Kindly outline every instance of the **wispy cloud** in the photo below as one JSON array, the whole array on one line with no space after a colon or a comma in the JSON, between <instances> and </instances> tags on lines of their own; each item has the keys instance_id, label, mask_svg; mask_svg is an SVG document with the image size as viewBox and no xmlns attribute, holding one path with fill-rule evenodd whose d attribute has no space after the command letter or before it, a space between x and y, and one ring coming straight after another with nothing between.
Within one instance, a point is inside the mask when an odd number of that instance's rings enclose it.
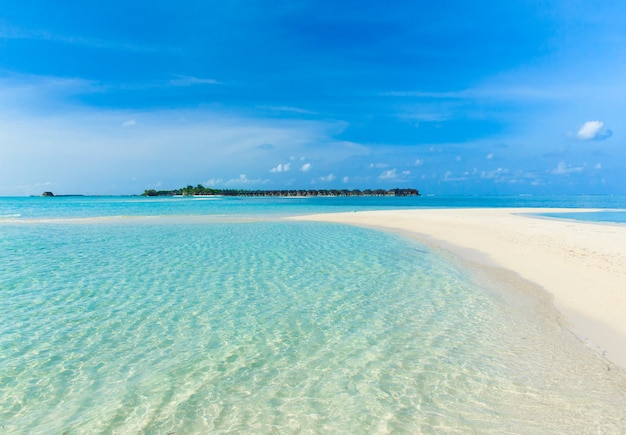
<instances>
[{"instance_id":1,"label":"wispy cloud","mask_svg":"<svg viewBox=\"0 0 626 435\"><path fill-rule=\"evenodd\" d=\"M251 185L267 184L271 180L258 178L256 179L249 179L246 174L240 174L238 178L233 178L226 181L223 185L230 186L243 186L253 184Z\"/></svg>"},{"instance_id":2,"label":"wispy cloud","mask_svg":"<svg viewBox=\"0 0 626 435\"><path fill-rule=\"evenodd\" d=\"M202 184L208 187L221 187L225 186L230 187L240 187L252 184L256 185L263 184L267 184L271 181L268 179L264 179L260 178L254 179L249 179L246 174L240 174L239 177L229 179L219 178L214 178L207 180ZM157 183L160 185L162 183Z\"/></svg>"},{"instance_id":3,"label":"wispy cloud","mask_svg":"<svg viewBox=\"0 0 626 435\"><path fill-rule=\"evenodd\" d=\"M560 161L557 165L557 167L552 170L551 173L557 175L566 175L575 173L579 173L583 171L585 167L573 167L569 165L567 165L564 161Z\"/></svg>"},{"instance_id":4,"label":"wispy cloud","mask_svg":"<svg viewBox=\"0 0 626 435\"><path fill-rule=\"evenodd\" d=\"M392 170L387 170L381 173L378 178L380 179L378 180L386 180L398 178L397 177L396 169L390 169Z\"/></svg>"},{"instance_id":5,"label":"wispy cloud","mask_svg":"<svg viewBox=\"0 0 626 435\"><path fill-rule=\"evenodd\" d=\"M480 178L485 179L494 179L498 182L504 181L503 180L503 179L509 172L508 168L497 168L497 169L489 171L482 171L480 174Z\"/></svg>"},{"instance_id":6,"label":"wispy cloud","mask_svg":"<svg viewBox=\"0 0 626 435\"><path fill-rule=\"evenodd\" d=\"M401 97L422 99L443 100L484 100L488 99L493 100L547 100L560 99L570 97L575 94L575 90L551 90L538 87L534 87L510 85L511 86L485 86L452 91L445 91L437 92L416 90L414 91L390 91L382 93L381 96L394 97Z\"/></svg>"},{"instance_id":7,"label":"wispy cloud","mask_svg":"<svg viewBox=\"0 0 626 435\"><path fill-rule=\"evenodd\" d=\"M5 73L0 78L0 103L10 104L14 107L33 107L33 101L38 102L38 106L51 101L63 102L65 98L77 95L100 92L105 88L94 81L78 78L72 78L52 76L44 76L27 74Z\"/></svg>"},{"instance_id":8,"label":"wispy cloud","mask_svg":"<svg viewBox=\"0 0 626 435\"><path fill-rule=\"evenodd\" d=\"M270 168L270 172L275 173L288 172L290 169L291 163L287 163L285 164L279 164L271 169Z\"/></svg>"},{"instance_id":9,"label":"wispy cloud","mask_svg":"<svg viewBox=\"0 0 626 435\"><path fill-rule=\"evenodd\" d=\"M318 113L313 111L296 107L290 106L260 106L259 109L277 112L284 112L302 114L311 115L315 115Z\"/></svg>"},{"instance_id":10,"label":"wispy cloud","mask_svg":"<svg viewBox=\"0 0 626 435\"><path fill-rule=\"evenodd\" d=\"M202 184L208 187L212 187L225 185L224 184L224 179L222 178L214 178L207 180ZM161 184L160 182L159 185Z\"/></svg>"},{"instance_id":11,"label":"wispy cloud","mask_svg":"<svg viewBox=\"0 0 626 435\"><path fill-rule=\"evenodd\" d=\"M68 107L50 112L38 113L27 111L6 110L6 95L0 92L0 142L12 146L0 146L0 162L13 162L0 172L0 186L30 185L29 191L4 189L3 194L40 194L34 183L49 179L55 191L74 193L136 193L159 181L172 188L208 179L227 186L262 184L266 182L267 169L274 167L283 171L295 169L292 162L277 164L282 155L300 156L306 154L327 167L334 167L349 159L367 153L367 148L352 142L333 139L334 124L312 121L297 121L228 116L218 112L203 110L147 111L130 114L125 110L100 110ZM312 165L306 161L297 164L299 175L311 169ZM130 179L131 175L140 179L137 183L121 185L119 179ZM259 150L259 144L272 144L272 148L263 146ZM232 177L236 174L246 174L245 178ZM132 128L133 121L143 128ZM114 128L126 123L127 127Z\"/></svg>"},{"instance_id":12,"label":"wispy cloud","mask_svg":"<svg viewBox=\"0 0 626 435\"><path fill-rule=\"evenodd\" d=\"M387 170L381 173L378 177L378 181L405 181L407 177L412 173L407 170L398 173L397 169L393 169Z\"/></svg>"},{"instance_id":13,"label":"wispy cloud","mask_svg":"<svg viewBox=\"0 0 626 435\"><path fill-rule=\"evenodd\" d=\"M402 120L415 122L415 126L419 127L420 123L439 123L453 119L461 111L460 109L461 103L454 101L436 101L434 102L423 102L416 104L405 105L404 107L399 107L400 111L397 117Z\"/></svg>"},{"instance_id":14,"label":"wispy cloud","mask_svg":"<svg viewBox=\"0 0 626 435\"><path fill-rule=\"evenodd\" d=\"M178 76L177 78L169 81L169 85L176 86L184 87L196 85L216 85L222 83L214 79L208 78L200 78L189 76Z\"/></svg>"},{"instance_id":15,"label":"wispy cloud","mask_svg":"<svg viewBox=\"0 0 626 435\"><path fill-rule=\"evenodd\" d=\"M311 163L306 163L301 166L300 171L304 172L308 172L311 168L312 167Z\"/></svg>"},{"instance_id":16,"label":"wispy cloud","mask_svg":"<svg viewBox=\"0 0 626 435\"><path fill-rule=\"evenodd\" d=\"M461 176L454 176L454 174L451 170L447 170L444 174L444 176L443 180L447 182L462 181L466 181L470 178L465 174Z\"/></svg>"},{"instance_id":17,"label":"wispy cloud","mask_svg":"<svg viewBox=\"0 0 626 435\"><path fill-rule=\"evenodd\" d=\"M15 27L4 24L0 28L0 39L17 39L32 40L51 41L93 48L135 52L160 53L176 52L179 50L169 47L157 47L141 45L129 43L124 41L87 38L79 36L63 35L50 32L46 30L28 29Z\"/></svg>"}]
</instances>

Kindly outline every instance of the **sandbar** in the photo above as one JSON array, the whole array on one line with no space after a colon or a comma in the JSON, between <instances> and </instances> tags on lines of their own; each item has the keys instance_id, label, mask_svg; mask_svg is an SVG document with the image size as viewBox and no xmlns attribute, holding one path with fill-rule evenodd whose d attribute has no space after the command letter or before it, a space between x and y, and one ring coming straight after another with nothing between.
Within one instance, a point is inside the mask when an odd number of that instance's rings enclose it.
<instances>
[{"instance_id":1,"label":"sandbar","mask_svg":"<svg viewBox=\"0 0 626 435\"><path fill-rule=\"evenodd\" d=\"M290 219L350 224L405 232L428 244L448 251L463 258L506 269L541 287L551 295L554 306L561 314L563 324L586 343L603 354L605 358L617 365L626 368L626 225L543 218L530 215L540 213L581 212L598 210L541 208L461 208L457 209L424 209L369 211L298 216Z\"/></svg>"}]
</instances>

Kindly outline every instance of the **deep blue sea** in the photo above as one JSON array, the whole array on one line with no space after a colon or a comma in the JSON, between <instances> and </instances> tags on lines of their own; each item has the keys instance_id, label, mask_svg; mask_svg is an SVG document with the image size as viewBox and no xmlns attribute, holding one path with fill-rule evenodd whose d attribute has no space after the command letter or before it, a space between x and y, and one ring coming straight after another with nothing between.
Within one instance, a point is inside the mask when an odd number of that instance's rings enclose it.
<instances>
[{"instance_id":1,"label":"deep blue sea","mask_svg":"<svg viewBox=\"0 0 626 435\"><path fill-rule=\"evenodd\" d=\"M304 198L169 198L107 197L0 198L0 434L99 433L131 434L246 433L626 433L626 375L576 338L530 296L482 285L470 270L425 246L395 234L344 225L287 221L284 216L340 211L427 207L569 207L574 214L560 217L600 221L625 222L626 197L621 196L525 197ZM575 213L581 206L606 210L592 216Z\"/></svg>"}]
</instances>

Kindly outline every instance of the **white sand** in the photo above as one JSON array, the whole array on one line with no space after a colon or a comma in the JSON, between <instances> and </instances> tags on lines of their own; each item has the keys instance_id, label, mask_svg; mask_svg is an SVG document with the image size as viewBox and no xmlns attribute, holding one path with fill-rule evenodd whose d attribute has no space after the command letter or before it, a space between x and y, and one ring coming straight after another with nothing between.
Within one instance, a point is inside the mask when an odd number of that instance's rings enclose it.
<instances>
[{"instance_id":1,"label":"white sand","mask_svg":"<svg viewBox=\"0 0 626 435\"><path fill-rule=\"evenodd\" d=\"M609 360L626 369L626 225L603 224L546 219L521 215L530 213L571 212L571 209L430 209L340 213L298 217L293 219L343 223L386 228L411 232L423 241L470 259L505 268L542 287L553 296L555 305L564 317L565 325L585 341L600 349Z\"/></svg>"}]
</instances>

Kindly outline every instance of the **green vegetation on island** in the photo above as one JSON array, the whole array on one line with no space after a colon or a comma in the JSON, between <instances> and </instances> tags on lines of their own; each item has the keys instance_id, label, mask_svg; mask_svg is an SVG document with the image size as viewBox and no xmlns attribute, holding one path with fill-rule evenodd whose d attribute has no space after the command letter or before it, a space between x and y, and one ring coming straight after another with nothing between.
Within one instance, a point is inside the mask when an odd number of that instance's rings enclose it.
<instances>
[{"instance_id":1,"label":"green vegetation on island","mask_svg":"<svg viewBox=\"0 0 626 435\"><path fill-rule=\"evenodd\" d=\"M153 189L145 190L141 196L208 196L212 195L231 196L266 196L305 197L328 196L332 197L341 196L419 196L419 190L410 188L401 189L397 188L388 190L380 189L366 189L362 191L358 189L349 190L345 189L340 190L336 189L308 189L272 190L254 190L232 189L218 189L208 188L198 184L196 187L189 185L183 188L171 190L160 190L158 191Z\"/></svg>"}]
</instances>

